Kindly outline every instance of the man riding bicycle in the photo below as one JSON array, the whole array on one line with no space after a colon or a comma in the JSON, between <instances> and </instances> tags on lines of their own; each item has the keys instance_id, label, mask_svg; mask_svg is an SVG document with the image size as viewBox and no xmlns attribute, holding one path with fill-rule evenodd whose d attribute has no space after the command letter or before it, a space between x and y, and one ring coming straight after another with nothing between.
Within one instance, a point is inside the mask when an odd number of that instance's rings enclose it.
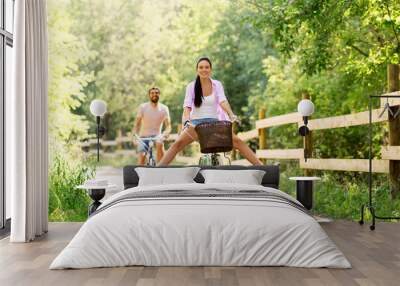
<instances>
[{"instance_id":1,"label":"man riding bicycle","mask_svg":"<svg viewBox=\"0 0 400 286\"><path fill-rule=\"evenodd\" d=\"M149 101L140 105L138 109L137 114L132 132L134 136L136 134L145 139L137 141L138 165L145 165L146 154L149 149L150 137L154 138L157 154L156 158L157 162L164 156L164 147L163 140L158 139L161 137L165 139L168 137L171 131L171 122L168 107L165 105L159 102L160 93L160 89L156 87L153 87L148 90ZM165 130L161 135L161 131L164 124Z\"/></svg>"}]
</instances>

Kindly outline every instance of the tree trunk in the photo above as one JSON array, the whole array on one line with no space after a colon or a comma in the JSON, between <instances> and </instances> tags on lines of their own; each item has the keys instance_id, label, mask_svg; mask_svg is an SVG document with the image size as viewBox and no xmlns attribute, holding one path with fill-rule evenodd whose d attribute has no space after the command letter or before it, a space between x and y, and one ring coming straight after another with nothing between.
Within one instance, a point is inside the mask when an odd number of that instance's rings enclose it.
<instances>
[{"instance_id":1,"label":"tree trunk","mask_svg":"<svg viewBox=\"0 0 400 286\"><path fill-rule=\"evenodd\" d=\"M400 174L400 161L396 160L389 160L389 177L390 189L392 198L399 197L400 193L400 184L399 180ZM389 113L389 146L396 146L400 145L400 115L395 118ZM388 88L388 92L399 91L399 65L390 64L387 66ZM399 104L390 108L394 115L400 107Z\"/></svg>"},{"instance_id":2,"label":"tree trunk","mask_svg":"<svg viewBox=\"0 0 400 286\"><path fill-rule=\"evenodd\" d=\"M259 149L261 150L266 149L266 129L264 128L260 129L259 130ZM258 119L260 120L265 118L266 111L265 108L260 108L259 110L259 114ZM265 163L266 165L267 161L266 159L261 159L264 165Z\"/></svg>"}]
</instances>

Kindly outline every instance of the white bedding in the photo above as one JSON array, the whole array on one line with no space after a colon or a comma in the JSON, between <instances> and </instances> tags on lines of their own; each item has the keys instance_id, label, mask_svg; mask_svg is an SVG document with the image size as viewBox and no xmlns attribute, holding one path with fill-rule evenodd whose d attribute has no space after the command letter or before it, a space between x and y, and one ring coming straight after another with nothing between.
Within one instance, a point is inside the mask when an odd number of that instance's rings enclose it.
<instances>
[{"instance_id":1,"label":"white bedding","mask_svg":"<svg viewBox=\"0 0 400 286\"><path fill-rule=\"evenodd\" d=\"M222 191L259 190L282 196L294 201L290 196L278 190L261 186L230 184L192 184L135 187L116 194L105 201L100 208L105 208L87 220L73 239L51 264L50 269L104 267L135 265L156 266L245 266L281 266L351 268L350 264L316 221L306 213L291 205L272 200L265 200L261 198L211 197L154 198L148 199L127 200L112 204L115 200L143 191L194 190L206 192L210 189Z\"/></svg>"}]
</instances>

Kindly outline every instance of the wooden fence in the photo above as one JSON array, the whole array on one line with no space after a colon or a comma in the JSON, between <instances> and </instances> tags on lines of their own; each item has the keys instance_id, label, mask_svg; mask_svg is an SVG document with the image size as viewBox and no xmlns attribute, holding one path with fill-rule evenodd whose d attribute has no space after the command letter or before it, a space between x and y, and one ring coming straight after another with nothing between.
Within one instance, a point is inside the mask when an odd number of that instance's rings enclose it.
<instances>
[{"instance_id":1,"label":"wooden fence","mask_svg":"<svg viewBox=\"0 0 400 286\"><path fill-rule=\"evenodd\" d=\"M320 158L312 158L313 145L312 134L320 130L342 128L354 126L369 125L369 111L316 119L309 119L308 124L310 133L304 137L302 148L290 149L267 149L267 128L290 124L297 124L299 128L303 123L301 115L296 112L265 118L265 109L259 109L259 118L255 123L255 129L238 133L238 135L244 142L253 139L258 139L258 143L259 148L255 153L265 164L267 159L273 159L284 160L289 159L294 160L298 160L300 168L304 169L304 174L309 175L314 170L351 171L349 172L369 172L369 159ZM381 101L381 107L376 109L372 110L372 123L384 122L388 122L389 131L388 142L388 146L381 146L380 159L372 159L372 172L379 173L389 173L389 179L392 194L400 194L400 118L395 118L386 111L383 116L379 116L384 110L384 104L389 103L395 113L400 109L400 99L391 98L387 101L385 100ZM101 154L109 156L128 155L136 156L136 152L132 145L126 150L127 145L132 144L132 138L128 136L121 136L121 134L114 140L110 141L100 140L102 148ZM389 64L387 70L388 74L388 93L384 95L400 96L400 65ZM200 154L190 157L185 157L178 153L177 161L184 164L197 164ZM89 152L97 152L90 148L98 142L93 138L82 144L82 148ZM237 156L235 149L232 153L232 163L240 165L251 165L246 159L234 160ZM167 141L173 141L177 138L178 134L171 134ZM309 98L309 94L305 93L302 98ZM304 154L307 154L307 161L304 160ZM113 149L113 152L107 152L107 149Z\"/></svg>"},{"instance_id":2,"label":"wooden fence","mask_svg":"<svg viewBox=\"0 0 400 286\"><path fill-rule=\"evenodd\" d=\"M272 127L290 124L296 124L300 127L303 123L301 115L297 112L266 118L265 118L265 109L260 109L259 114L259 119L255 122L256 129L238 133L238 135L242 140L247 141L253 139L258 139L260 149L256 150L257 157L263 160L270 159L277 159L281 160L290 159L299 160L299 167L305 169L351 171L368 172L369 164L367 159L351 159L329 158L320 159L316 158L311 158L313 148L311 139L312 133L319 130L341 128L353 126L367 125L369 121L369 112L366 111L344 115L309 120L308 124L311 134L305 137L303 143L303 148L289 149L267 149L266 129ZM119 135L115 140L100 140L101 148L101 154L107 156L135 156L136 152L132 145L132 138L129 136L123 136ZM377 160L373 160L372 171L379 173L389 173L389 164L390 160L400 160L400 146L381 146L381 159ZM384 107L372 110L372 123L388 121L388 114L386 113L381 117L379 117ZM82 143L82 148L87 152L96 153L95 147L98 139L92 138ZM178 156L178 161L188 164L194 164L198 162L199 154L195 156L191 157ZM233 164L248 165L250 164L246 159L232 161ZM171 134L167 141L173 141L177 139L178 134ZM306 163L304 159L304 149L306 149L309 156ZM393 105L400 103L394 99L388 102ZM393 92L392 95L400 95L400 92Z\"/></svg>"},{"instance_id":3,"label":"wooden fence","mask_svg":"<svg viewBox=\"0 0 400 286\"><path fill-rule=\"evenodd\" d=\"M109 157L128 156L136 156L137 154L136 149L133 145L133 140L132 136L122 136L120 132L115 140L106 140L100 139L100 152L101 156ZM97 139L95 138L96 134L90 134L88 140L81 143L81 147L84 151L94 155L98 153L96 148L97 144ZM178 154L176 158L177 161L184 164L196 164L199 159L199 154L189 157L182 154ZM172 142L176 140L179 134L171 134L166 141L168 142Z\"/></svg>"},{"instance_id":4,"label":"wooden fence","mask_svg":"<svg viewBox=\"0 0 400 286\"><path fill-rule=\"evenodd\" d=\"M312 133L319 130L341 128L353 126L367 125L369 122L369 111L366 111L344 115L309 120L308 125L311 132L303 139L303 148L289 149L267 149L266 129L272 127L290 124L296 124L300 126L303 124L301 115L297 112L266 118L265 117L265 109L259 110L259 119L255 124L255 129L243 132L237 134L242 140L246 141L257 138L259 142L259 148L255 153L264 163L266 159L292 159L299 160L300 167L307 170L315 169L320 170L354 171L361 172L367 172L369 169L369 159L353 159L331 158L324 159L312 158L313 143L312 140ZM393 106L394 111L400 108L400 100L394 98L387 101L385 100L381 102L381 108L372 110L372 123L389 121L389 145L381 147L381 160L374 159L372 163L372 171L379 173L389 173L391 185L396 185L400 193L400 183L398 179L400 176L400 118L395 119L387 111L382 117L378 116L384 111L383 107L386 102ZM125 155L136 154L131 145L128 151L124 149L124 145L131 144L132 138L119 134L115 140L111 141L107 141L101 140L102 153L106 154L107 149L114 148L113 156L121 154ZM388 87L388 93L385 95L400 95L400 80L399 82L400 69L399 65L389 64L387 69ZM92 145L97 143L96 139L91 139L83 144L82 148L89 152ZM199 156L191 158L179 158L184 162L188 164L196 163ZM250 163L246 160L234 160L234 164L248 165ZM177 134L171 134L168 140L172 141L177 138ZM309 98L309 94L305 93L302 98ZM308 158L305 163L304 156L305 152ZM236 158L236 153L233 151L233 158Z\"/></svg>"},{"instance_id":5,"label":"wooden fence","mask_svg":"<svg viewBox=\"0 0 400 286\"><path fill-rule=\"evenodd\" d=\"M348 171L368 172L369 164L368 159L351 159L329 158L326 159L310 158L305 163L304 156L305 148L310 156L313 148L311 137L313 132L320 130L328 129L343 128L353 126L367 125L369 122L369 111L365 111L351 114L309 120L308 125L311 133L303 139L303 148L293 149L273 149L261 148L256 151L257 157L261 159L292 159L299 160L300 167L305 169ZM256 120L255 129L244 132L238 133L238 136L245 141L258 138L259 146L267 146L267 141L265 129L267 128L289 124L296 124L300 127L303 123L302 116L298 112ZM395 160L400 160L400 146L381 146L381 159L372 161L372 171L379 173L389 173L389 162ZM379 117L384 109L382 107L377 109L372 110L372 123L388 121L388 114L386 111L383 116ZM236 164L250 164L245 160L232 161ZM392 105L400 105L399 100L392 100L388 102ZM393 92L388 95L400 95L400 92ZM389 134L389 136L400 136L400 134Z\"/></svg>"}]
</instances>

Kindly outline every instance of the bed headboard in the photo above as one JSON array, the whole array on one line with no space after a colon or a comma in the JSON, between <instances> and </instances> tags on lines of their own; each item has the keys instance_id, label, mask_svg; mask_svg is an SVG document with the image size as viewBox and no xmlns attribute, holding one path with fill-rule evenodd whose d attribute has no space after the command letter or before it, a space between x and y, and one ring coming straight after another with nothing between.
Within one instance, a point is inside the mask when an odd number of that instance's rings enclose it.
<instances>
[{"instance_id":1,"label":"bed headboard","mask_svg":"<svg viewBox=\"0 0 400 286\"><path fill-rule=\"evenodd\" d=\"M202 166L201 169L216 169L235 170L239 170L254 169L267 171L262 180L262 185L268 187L279 189L279 178L280 176L279 165L274 165L252 166L230 165L226 165L222 166L215 167L207 166ZM135 170L136 167L139 167L136 165L128 165L123 168L123 175L124 189L135 187L138 185L139 178ZM204 179L200 173L198 173L194 180L199 183L204 183ZM168 166L168 168L175 168L186 167L188 166ZM159 168L157 167L148 167L151 168Z\"/></svg>"}]
</instances>

